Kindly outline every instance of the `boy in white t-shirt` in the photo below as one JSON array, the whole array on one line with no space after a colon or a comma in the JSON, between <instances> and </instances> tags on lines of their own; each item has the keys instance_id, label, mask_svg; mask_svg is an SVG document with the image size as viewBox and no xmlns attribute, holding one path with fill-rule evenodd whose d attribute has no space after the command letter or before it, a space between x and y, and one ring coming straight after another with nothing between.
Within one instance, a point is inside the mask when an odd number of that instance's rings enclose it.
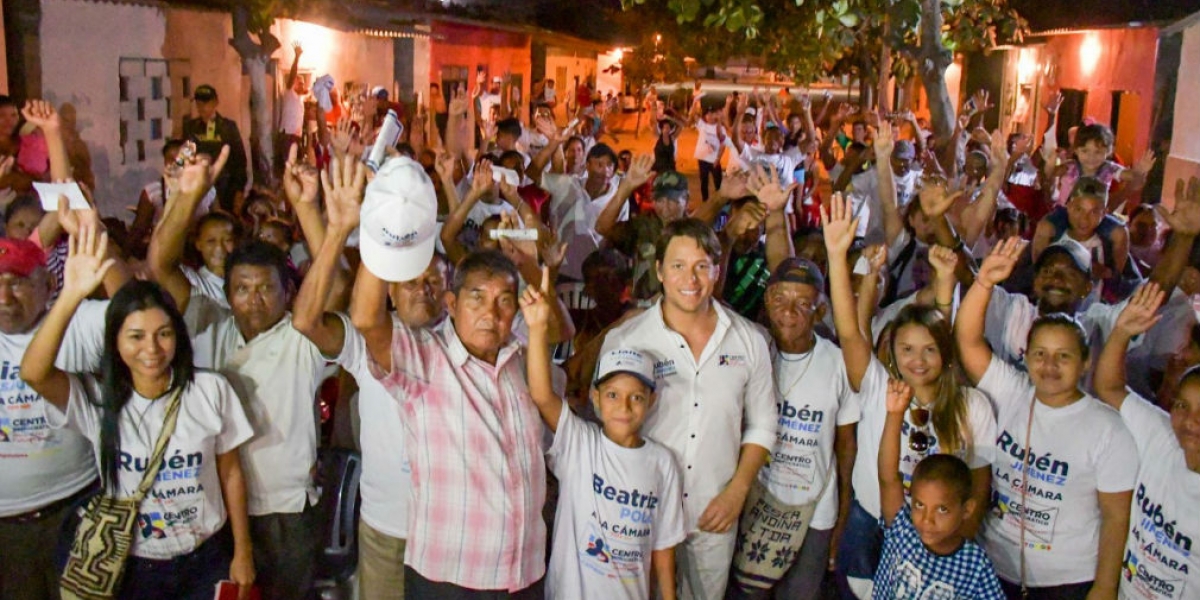
<instances>
[{"instance_id":1,"label":"boy in white t-shirt","mask_svg":"<svg viewBox=\"0 0 1200 600\"><path fill-rule=\"evenodd\" d=\"M546 599L627 598L647 600L652 597L651 582L657 581L659 599L672 600L676 597L674 547L684 540L681 476L668 449L639 435L641 426L655 399L653 365L646 355L634 349L615 349L604 355L598 363L590 398L603 429L576 416L553 390L550 371L549 326L553 313L549 271L544 269L541 288L528 287L521 300L522 312L530 330L527 361L529 392L545 423L556 433L548 455L548 467L561 481L550 564L545 584Z\"/></svg>"},{"instance_id":2,"label":"boy in white t-shirt","mask_svg":"<svg viewBox=\"0 0 1200 600\"><path fill-rule=\"evenodd\" d=\"M1099 399L1120 412L1122 420L1133 435L1141 459L1130 514L1130 527L1122 555L1118 594L1124 600L1175 600L1194 597L1200 589L1200 556L1192 546L1200 537L1200 519L1196 518L1196 507L1200 505L1200 366L1192 366L1181 378L1177 395L1169 405L1169 415L1126 387L1126 355L1131 339L1151 329L1161 317L1156 314L1166 294L1153 282L1135 292L1121 313L1100 357L1094 383Z\"/></svg>"},{"instance_id":3,"label":"boy in white t-shirt","mask_svg":"<svg viewBox=\"0 0 1200 600\"><path fill-rule=\"evenodd\" d=\"M901 429L913 398L913 390L906 382L889 380L886 400L887 418L878 459L878 474L884 541L881 560L874 579L873 598L879 600L906 598L933 598L987 600L1003 600L1004 596L990 560L978 544L962 535L963 524L979 507L971 492L973 483L968 465L954 455L934 454L919 462L912 476L911 507L906 503L904 483L899 471Z\"/></svg>"}]
</instances>

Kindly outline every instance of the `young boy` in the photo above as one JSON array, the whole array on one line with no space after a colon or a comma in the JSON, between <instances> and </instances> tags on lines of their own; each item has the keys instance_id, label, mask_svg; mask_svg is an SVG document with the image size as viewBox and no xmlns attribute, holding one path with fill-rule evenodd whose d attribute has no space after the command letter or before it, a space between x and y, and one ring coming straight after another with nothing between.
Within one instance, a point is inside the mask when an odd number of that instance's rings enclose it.
<instances>
[{"instance_id":1,"label":"young boy","mask_svg":"<svg viewBox=\"0 0 1200 600\"><path fill-rule=\"evenodd\" d=\"M655 399L653 364L649 357L634 349L614 349L600 358L590 397L603 429L576 416L552 389L549 332L552 299L549 272L544 267L541 288L528 287L521 300L522 312L530 330L527 363L529 392L545 423L556 433L546 461L560 483L551 558L545 586L547 599L621 598L650 600L652 579L658 583L660 599L675 600L675 546L685 540L680 474L669 449L640 436L640 428Z\"/></svg>"},{"instance_id":2,"label":"young boy","mask_svg":"<svg viewBox=\"0 0 1200 600\"><path fill-rule=\"evenodd\" d=\"M905 382L889 381L886 406L888 412L879 455L879 478L884 539L882 557L874 579L874 600L905 598L931 598L987 600L1001 600L1005 598L989 558L974 541L965 539L959 532L961 524L978 508L971 497L971 478L968 466L960 459L951 455L937 454L923 459L914 470L911 488L911 507L906 504L899 468L901 429L905 411L910 409L912 390Z\"/></svg>"}]
</instances>

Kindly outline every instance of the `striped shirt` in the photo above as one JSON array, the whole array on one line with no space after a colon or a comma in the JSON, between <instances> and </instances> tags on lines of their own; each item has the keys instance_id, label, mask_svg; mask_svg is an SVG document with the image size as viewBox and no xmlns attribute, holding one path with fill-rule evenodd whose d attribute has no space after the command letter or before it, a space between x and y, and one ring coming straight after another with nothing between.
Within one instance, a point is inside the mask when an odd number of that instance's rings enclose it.
<instances>
[{"instance_id":1,"label":"striped shirt","mask_svg":"<svg viewBox=\"0 0 1200 600\"><path fill-rule=\"evenodd\" d=\"M412 491L404 562L427 579L479 590L523 590L538 581L545 573L546 529L541 513L546 493L544 427L526 386L524 351L514 339L499 351L495 366L471 357L459 338L450 319L429 330L414 331L399 323L394 329L391 348L392 372L385 373L371 360L371 372L402 406L406 448L411 467Z\"/></svg>"}]
</instances>

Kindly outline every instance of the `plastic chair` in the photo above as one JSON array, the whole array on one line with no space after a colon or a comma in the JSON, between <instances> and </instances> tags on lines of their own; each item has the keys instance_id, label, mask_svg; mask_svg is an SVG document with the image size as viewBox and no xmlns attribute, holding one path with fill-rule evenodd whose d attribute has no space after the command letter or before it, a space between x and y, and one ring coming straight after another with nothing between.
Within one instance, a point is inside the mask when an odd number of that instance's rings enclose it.
<instances>
[{"instance_id":1,"label":"plastic chair","mask_svg":"<svg viewBox=\"0 0 1200 600\"><path fill-rule=\"evenodd\" d=\"M317 561L316 586L321 598L334 600L350 598L349 588L357 567L357 533L359 518L359 483L361 475L361 455L353 450L331 448L321 450L318 457L318 484L321 488L320 513L322 517L324 543Z\"/></svg>"}]
</instances>

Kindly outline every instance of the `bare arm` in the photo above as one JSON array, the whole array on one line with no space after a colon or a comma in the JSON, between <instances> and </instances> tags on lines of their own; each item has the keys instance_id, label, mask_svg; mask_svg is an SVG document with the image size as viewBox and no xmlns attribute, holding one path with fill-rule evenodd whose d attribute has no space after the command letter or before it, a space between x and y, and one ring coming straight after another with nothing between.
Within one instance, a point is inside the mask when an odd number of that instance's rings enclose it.
<instances>
[{"instance_id":1,"label":"bare arm","mask_svg":"<svg viewBox=\"0 0 1200 600\"><path fill-rule=\"evenodd\" d=\"M1100 533L1098 543L1098 557L1094 582L1088 596L1088 600L1095 599L1115 600L1121 571L1121 561L1126 539L1129 531L1130 508L1133 492L1129 491L1113 493L1097 492L1100 510Z\"/></svg>"},{"instance_id":2,"label":"bare arm","mask_svg":"<svg viewBox=\"0 0 1200 600\"><path fill-rule=\"evenodd\" d=\"M890 161L894 145L890 127L883 127L875 135L874 144L876 159L876 169L878 180L878 192L885 235L885 243L890 247L903 229L903 222L897 204L897 194L894 174Z\"/></svg>"},{"instance_id":3,"label":"bare arm","mask_svg":"<svg viewBox=\"0 0 1200 600\"><path fill-rule=\"evenodd\" d=\"M521 299L521 309L529 328L529 339L527 363L527 374L530 394L544 422L552 431L556 431L562 412L563 404L562 400L553 389L551 376L550 333L550 321L554 318L550 300L553 296L549 284L549 277L547 273L539 287L528 286Z\"/></svg>"},{"instance_id":4,"label":"bare arm","mask_svg":"<svg viewBox=\"0 0 1200 600\"><path fill-rule=\"evenodd\" d=\"M985 322L987 310L992 294L992 288L1008 277L1015 266L1024 247L1024 242L1015 236L999 244L983 262L975 281L963 299L958 312L955 324L955 335L959 350L960 364L971 383L977 385L987 371L993 355L992 351L985 338Z\"/></svg>"},{"instance_id":5,"label":"bare arm","mask_svg":"<svg viewBox=\"0 0 1200 600\"><path fill-rule=\"evenodd\" d=\"M440 233L440 237L450 263L455 264L469 253L469 249L460 242L458 238L474 205L485 195L491 193L494 183L492 176L491 163L485 160L476 165L471 188L466 197L447 218Z\"/></svg>"},{"instance_id":6,"label":"bare arm","mask_svg":"<svg viewBox=\"0 0 1200 600\"><path fill-rule=\"evenodd\" d=\"M887 415L881 440L878 458L878 476L882 517L887 525L891 526L895 518L905 503L903 484L899 469L902 424L912 396L911 388L902 381L890 380L888 384L886 403Z\"/></svg>"},{"instance_id":7,"label":"bare arm","mask_svg":"<svg viewBox=\"0 0 1200 600\"><path fill-rule=\"evenodd\" d=\"M849 515L853 499L852 480L853 467L857 457L856 424L838 425L835 435L835 455L837 464L838 482L838 516L830 539L829 562L831 567L836 565L837 550Z\"/></svg>"},{"instance_id":8,"label":"bare arm","mask_svg":"<svg viewBox=\"0 0 1200 600\"><path fill-rule=\"evenodd\" d=\"M391 350L393 327L387 311L387 284L375 275L362 262L355 279L351 307L351 321L364 337L368 352L374 362L378 364L382 372L391 372L393 368Z\"/></svg>"},{"instance_id":9,"label":"bare arm","mask_svg":"<svg viewBox=\"0 0 1200 600\"><path fill-rule=\"evenodd\" d=\"M223 501L234 540L233 558L230 567L230 579L239 585L243 594L247 594L256 577L254 566L252 542L247 509L245 479L240 460L240 453L236 448L217 456L217 465Z\"/></svg>"},{"instance_id":10,"label":"bare arm","mask_svg":"<svg viewBox=\"0 0 1200 600\"><path fill-rule=\"evenodd\" d=\"M856 392L860 390L861 384L871 360L871 343L861 330L852 289L850 268L847 258L847 252L853 240L858 220L852 217L847 201L839 194L835 194L828 209L821 207L821 217L829 259L828 266L833 314L838 337L841 344L848 378L851 386Z\"/></svg>"},{"instance_id":11,"label":"bare arm","mask_svg":"<svg viewBox=\"0 0 1200 600\"><path fill-rule=\"evenodd\" d=\"M1166 296L1158 285L1152 281L1141 287L1131 296L1112 329L1098 360L1094 374L1093 386L1098 397L1108 405L1119 411L1127 395L1126 384L1126 354L1130 343L1133 338L1147 331L1159 322L1161 315L1156 314Z\"/></svg>"},{"instance_id":12,"label":"bare arm","mask_svg":"<svg viewBox=\"0 0 1200 600\"><path fill-rule=\"evenodd\" d=\"M1191 249L1200 230L1200 178L1191 177L1185 187L1182 179L1176 180L1175 191L1175 209L1169 212L1161 205L1156 207L1159 213L1171 228L1170 239L1163 251L1159 262L1152 271L1149 278L1157 283L1168 298L1172 294L1188 262Z\"/></svg>"},{"instance_id":13,"label":"bare arm","mask_svg":"<svg viewBox=\"0 0 1200 600\"><path fill-rule=\"evenodd\" d=\"M659 591L661 600L676 600L675 565L675 547L652 551L651 560L651 566Z\"/></svg>"},{"instance_id":14,"label":"bare arm","mask_svg":"<svg viewBox=\"0 0 1200 600\"><path fill-rule=\"evenodd\" d=\"M642 154L634 157L626 176L622 178L615 195L605 206L599 215L596 222L595 231L606 238L611 236L617 225L621 210L636 190L656 175L652 169L654 160L653 156L648 154Z\"/></svg>"}]
</instances>

